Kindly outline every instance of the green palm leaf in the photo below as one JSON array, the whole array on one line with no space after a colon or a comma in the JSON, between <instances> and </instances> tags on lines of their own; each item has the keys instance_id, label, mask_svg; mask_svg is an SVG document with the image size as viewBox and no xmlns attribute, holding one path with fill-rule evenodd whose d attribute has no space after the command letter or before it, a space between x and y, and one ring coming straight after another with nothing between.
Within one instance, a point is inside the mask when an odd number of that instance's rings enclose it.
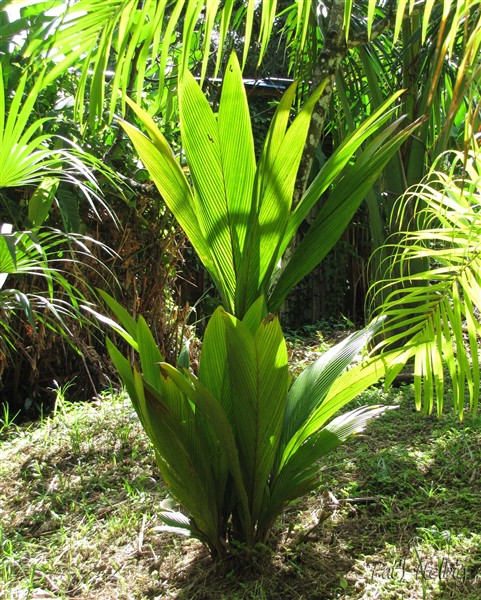
<instances>
[{"instance_id":1,"label":"green palm leaf","mask_svg":"<svg viewBox=\"0 0 481 600\"><path fill-rule=\"evenodd\" d=\"M140 420L153 443L160 472L172 495L187 510L190 533L204 542L215 547L222 535L223 522L221 505L226 479L225 465L222 472L216 471L212 452L214 448L219 448L217 438L213 437L212 429L197 417L194 407L189 400L190 392L188 379L167 365L158 365L159 352L145 323L142 319L138 324L136 343L143 359L142 364L145 371L141 374L108 340L108 348L112 359L128 391ZM167 525L172 525L172 516L169 512L166 516ZM186 388L189 394L185 395Z\"/></svg>"},{"instance_id":2,"label":"green palm leaf","mask_svg":"<svg viewBox=\"0 0 481 600\"><path fill-rule=\"evenodd\" d=\"M121 120L122 126L132 140L134 146L168 206L184 230L203 263L220 289L224 287L221 282L221 277L217 270L217 266L199 221L199 211L194 194L179 164L172 153L166 141L149 115L139 107L129 102L142 121L153 141L148 138L136 128Z\"/></svg>"},{"instance_id":3,"label":"green palm leaf","mask_svg":"<svg viewBox=\"0 0 481 600\"><path fill-rule=\"evenodd\" d=\"M226 211L229 221L229 230L233 251L233 260L235 272L239 273L242 257L245 250L246 239L253 209L251 200L256 168L254 145L248 104L246 95L239 92L243 89L241 69L235 55L232 55L227 65L219 107L218 122L219 143L221 151L222 168L225 190Z\"/></svg>"},{"instance_id":4,"label":"green palm leaf","mask_svg":"<svg viewBox=\"0 0 481 600\"><path fill-rule=\"evenodd\" d=\"M404 199L404 207L411 201L416 205L418 229L404 233L395 247L389 247L395 259L389 264L393 279L381 281L371 289L374 302L377 294L386 296L379 309L387 318L383 333L384 338L379 347L387 350L401 339L405 344L403 361L414 358L415 391L417 407L431 413L436 402L438 414L443 410L445 381L444 368L448 369L452 383L454 398L454 408L461 418L465 409L464 397L467 392L471 413L476 414L479 400L479 366L478 345L481 329L477 315L481 305L481 259L479 205L481 199L479 183L479 152L470 153L470 165L464 178L458 179L455 174L464 161L464 155L455 153L450 176L434 170L424 182L408 191ZM421 259L429 259L428 270L419 270L411 268Z\"/></svg>"},{"instance_id":5,"label":"green palm leaf","mask_svg":"<svg viewBox=\"0 0 481 600\"><path fill-rule=\"evenodd\" d=\"M260 527L267 529L274 519L288 502L314 488L318 483L319 473L318 460L330 452L354 433L361 431L369 420L381 414L390 407L362 407L331 420L334 415L361 392L378 381L385 373L385 365L381 359L371 359L345 371L346 367L359 352L379 327L378 323L352 336L329 350L299 376L289 391L285 420L271 481L269 499L264 503Z\"/></svg>"},{"instance_id":6,"label":"green palm leaf","mask_svg":"<svg viewBox=\"0 0 481 600\"><path fill-rule=\"evenodd\" d=\"M258 275L258 281L252 280L245 287L255 292L255 297L259 295L259 289L267 295L273 272L276 266L290 216L297 173L302 156L304 141L307 137L311 116L317 101L325 88L325 81L313 93L288 129L284 125L288 117L290 107L281 102L277 110L282 114L279 118L274 117L272 125L273 132L268 132L264 153L261 158L257 173L256 192L258 200L253 203L259 207L258 225L259 241L253 239L254 250L250 249L251 254L258 253L259 258L258 265L251 260L246 267L250 274ZM256 299L251 297L243 308L244 311ZM291 100L292 91L286 94L287 100Z\"/></svg>"},{"instance_id":7,"label":"green palm leaf","mask_svg":"<svg viewBox=\"0 0 481 600\"><path fill-rule=\"evenodd\" d=\"M284 420L286 398L289 379L287 365L287 348L278 321L269 317L264 319L254 336L245 325L226 314L227 346L230 379L233 399L233 415L246 486L250 498L252 519L255 523L259 517L268 478L273 466Z\"/></svg>"},{"instance_id":8,"label":"green palm leaf","mask_svg":"<svg viewBox=\"0 0 481 600\"><path fill-rule=\"evenodd\" d=\"M29 74L27 73L21 78L9 107L6 100L8 92L4 87L3 70L0 62L0 145L2 149L0 161L0 187L10 187L38 183L48 174L54 174L60 170L60 162L55 154L44 145L50 136L37 133L49 119L47 118L40 119L31 125L28 123L39 92L42 88L41 83L37 83L24 99L24 93L25 87Z\"/></svg>"},{"instance_id":9,"label":"green palm leaf","mask_svg":"<svg viewBox=\"0 0 481 600\"><path fill-rule=\"evenodd\" d=\"M361 407L348 412L332 420L329 424L312 434L296 451L280 472L273 479L269 501L262 516L262 531L267 531L274 520L288 503L314 489L319 485L319 460L334 450L351 436L364 430L369 420L378 417L391 408L396 407L376 406Z\"/></svg>"},{"instance_id":10,"label":"green palm leaf","mask_svg":"<svg viewBox=\"0 0 481 600\"><path fill-rule=\"evenodd\" d=\"M159 99L155 105L159 106L166 76L170 69L184 71L191 67L191 55L199 46L199 39L205 40L201 52L201 80L205 76L211 54L211 39L217 39L214 78L219 71L226 40L231 30L243 28L244 50L243 65L247 58L253 31L253 19L257 1L251 0L234 10L234 1L204 0L188 2L184 0L147 0L140 4L132 0L81 0L71 4L65 4L64 10L56 17L40 19L37 26L30 27L28 41L22 51L32 64L47 59L50 63L47 81L52 82L61 74L74 67L82 73L76 95L75 105L77 118L82 121L87 95L90 99L89 114L90 125L95 126L103 115L106 90L110 88L109 112L112 118L118 99L118 90L124 98L134 87L136 99L138 103L147 78L158 81ZM277 3L272 0L262 0L261 25L259 35L261 58L271 37L275 20ZM172 49L180 46L180 55L178 59ZM20 6L27 3L21 0L13 3ZM218 30L218 37L212 35L215 26Z\"/></svg>"},{"instance_id":11,"label":"green palm leaf","mask_svg":"<svg viewBox=\"0 0 481 600\"><path fill-rule=\"evenodd\" d=\"M187 399L170 377L158 377L162 387L161 391L154 390L135 370L134 376L137 398L145 413L156 452L156 457L159 468L174 498L178 499L194 522L196 528L205 541L218 540L219 528L218 516L220 511L216 510L216 482L209 458L210 443L200 421L196 419ZM183 419L179 418L177 407L182 406Z\"/></svg>"},{"instance_id":12,"label":"green palm leaf","mask_svg":"<svg viewBox=\"0 0 481 600\"><path fill-rule=\"evenodd\" d=\"M182 139L193 185L191 189L183 172L151 118L138 106L131 104L147 130L151 140L131 125L122 123L165 201L185 231L217 286L225 308L242 318L257 299L268 294L279 260L303 219L324 191L339 177L339 182L321 208L319 216L273 288L267 304L271 310L278 308L291 288L323 258L336 242L357 208L385 166L412 128L407 128L397 135L392 135L397 123L392 124L370 142L353 166L347 164L366 138L381 128L390 117L389 108L400 94L386 101L334 155L293 211L292 198L298 169L314 106L323 90L322 84L311 97L289 127L290 110L295 94L295 85L288 90L279 104L267 136L264 149L256 170L248 108L239 65L233 54L227 68L218 116L214 115L204 95L191 74L187 73L181 79L179 94Z\"/></svg>"},{"instance_id":13,"label":"green palm leaf","mask_svg":"<svg viewBox=\"0 0 481 600\"><path fill-rule=\"evenodd\" d=\"M303 424L307 422L311 415L323 401L334 383L362 350L381 323L377 323L357 333L350 335L344 340L327 351L317 360L303 371L301 375L296 379L289 392L283 431L283 441L285 446L293 435L300 430ZM326 414L326 420L332 415Z\"/></svg>"},{"instance_id":14,"label":"green palm leaf","mask_svg":"<svg viewBox=\"0 0 481 600\"><path fill-rule=\"evenodd\" d=\"M21 77L15 90L5 89L2 66L0 62L0 146L2 150L0 154L0 188L7 188L27 186L37 186L29 201L29 226L42 226L54 200L56 190L60 181L79 189L98 216L98 205L115 220L115 216L109 206L104 202L94 171L100 173L116 187L116 175L99 160L73 143L59 136L53 136L43 131L52 118L40 118L31 123L35 105L45 89L46 79L43 73L37 74L34 84L26 94L25 90L28 79L32 77L32 72L28 71ZM62 201L58 201L59 209L63 211ZM61 148L52 149L54 143Z\"/></svg>"},{"instance_id":15,"label":"green palm leaf","mask_svg":"<svg viewBox=\"0 0 481 600\"><path fill-rule=\"evenodd\" d=\"M64 270L66 264L78 261L87 257L95 260L89 248L95 245L107 250L103 245L88 237L74 234L67 234L54 230L36 230L24 232L12 232L12 227L4 224L0 227L0 306L1 312L0 327L4 332L0 339L0 347L5 353L7 345L14 351L16 335L8 321L13 313L25 317L35 332L39 322L70 340L71 333L66 318L72 318L80 322L86 322L80 310L80 304L87 302L85 297L69 280ZM6 287L11 278L16 282L21 279L41 281L36 292L33 286L27 294L14 287ZM88 287L88 282L82 281L83 287Z\"/></svg>"},{"instance_id":16,"label":"green palm leaf","mask_svg":"<svg viewBox=\"0 0 481 600\"><path fill-rule=\"evenodd\" d=\"M204 95L191 74L186 74L181 82L179 93L179 107L181 118L181 128L182 138L190 168L195 190L195 199L198 207L197 212L203 237L212 249L212 258L220 277L221 295L228 309L233 310L236 280L234 258L236 253L235 244L239 250L239 242L232 238L236 218L243 218L242 214L236 215L231 214L229 201L225 194L231 191L231 185L227 186L223 168L223 150L221 143L217 121Z\"/></svg>"},{"instance_id":17,"label":"green palm leaf","mask_svg":"<svg viewBox=\"0 0 481 600\"><path fill-rule=\"evenodd\" d=\"M282 304L290 290L320 262L334 245L353 217L355 212L401 144L406 140L416 126L415 124L386 139L387 135L392 132L396 124L392 128L388 128L370 143L352 166L348 166L339 181L333 188L327 200L323 202L310 228L292 255L272 290L268 300L269 310L277 310ZM312 200L317 194L317 190L325 189L321 172L307 192ZM353 154L355 149L351 147Z\"/></svg>"},{"instance_id":18,"label":"green palm leaf","mask_svg":"<svg viewBox=\"0 0 481 600\"><path fill-rule=\"evenodd\" d=\"M313 487L317 481L319 469L318 460L352 435L362 430L369 419L379 416L387 407L364 407L330 420L336 411L384 374L384 361L378 358L342 372L374 332L376 325L351 337L327 353L293 385L290 392L286 344L277 318L270 314L260 322L265 306L261 298L249 309L244 323L218 307L208 324L200 361L199 378L188 372L158 361L159 353L144 321L140 319L133 325L129 316L126 321L141 359L142 374L109 341L108 346L112 359L131 397L140 419L154 446L160 470L172 493L185 512L176 512L170 504L160 513L166 524L161 530L196 537L209 546L214 555L225 555L228 534L251 548L264 540L273 521L289 502Z\"/></svg>"}]
</instances>

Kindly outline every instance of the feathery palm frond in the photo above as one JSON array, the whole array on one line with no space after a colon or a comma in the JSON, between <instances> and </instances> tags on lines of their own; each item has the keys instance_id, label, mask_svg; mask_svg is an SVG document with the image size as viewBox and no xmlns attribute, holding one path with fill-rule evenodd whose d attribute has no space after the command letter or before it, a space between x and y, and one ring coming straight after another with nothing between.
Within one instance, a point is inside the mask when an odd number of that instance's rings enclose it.
<instances>
[{"instance_id":1,"label":"feathery palm frond","mask_svg":"<svg viewBox=\"0 0 481 600\"><path fill-rule=\"evenodd\" d=\"M35 219L30 219L30 225L41 225L46 217L59 182L63 182L78 189L89 202L92 209L96 214L98 205L114 220L115 216L103 200L94 172L100 173L115 185L115 175L97 158L81 149L77 144L62 137L52 135L46 131L47 124L54 118L46 117L34 120L34 108L46 86L45 74L38 75L31 89L26 93L27 81L33 75L29 70L23 74L15 90L9 90L4 86L3 71L0 62L0 188L10 188L28 186L37 186L32 195L29 206L29 216L35 215Z\"/></svg>"},{"instance_id":2,"label":"feathery palm frond","mask_svg":"<svg viewBox=\"0 0 481 600\"><path fill-rule=\"evenodd\" d=\"M84 304L88 301L64 270L66 263L74 263L86 257L93 259L92 268L96 268L94 264L100 264L100 260L95 258L90 249L95 245L110 253L108 248L95 240L79 234L66 234L56 230L39 230L13 232L10 224L2 224L0 228L0 328L3 332L0 344L0 352L6 354L9 348L15 349L15 332L11 325L11 317L15 314L23 316L34 332L40 322L67 338L70 334L66 319L72 317L81 322L86 320L80 309L80 303ZM5 285L11 277L17 282L24 277L30 277L29 292L24 292L16 288L9 288ZM88 282L82 281L83 288L88 288ZM39 283L33 284L34 279Z\"/></svg>"},{"instance_id":3,"label":"feathery palm frond","mask_svg":"<svg viewBox=\"0 0 481 600\"><path fill-rule=\"evenodd\" d=\"M402 111L411 122L422 117L423 123L416 134L404 144L399 154L386 169L384 187L387 193L382 206L377 200L378 221L382 221L382 214L385 210L389 216L396 198L412 184L419 183L434 160L449 148L463 148L463 124L474 100L481 93L479 47L481 43L481 15L479 2L458 3L433 3L428 22L419 12L405 19L399 28L396 20L396 30L378 38L368 45L359 45L350 53L337 79L337 98L343 112L338 132L342 140L344 127L349 131L356 127L365 112L366 96L370 106L377 107L384 99L401 85L407 90L402 99ZM378 232L373 231L373 238L381 236ZM398 224L393 222L395 232Z\"/></svg>"},{"instance_id":4,"label":"feathery palm frond","mask_svg":"<svg viewBox=\"0 0 481 600\"><path fill-rule=\"evenodd\" d=\"M396 236L389 248L390 253L388 274L393 274L392 279L385 279L375 284L371 291L373 302L379 294L384 298L377 311L387 316L383 339L378 345L389 360L389 348L401 340L404 345L401 354L397 349L397 363L393 368L389 381L409 359L414 359L416 407L430 413L436 403L438 415L442 412L447 368L452 384L455 410L463 419L466 389L472 414L477 413L480 391L479 340L481 336L480 312L481 308L481 152L475 142L467 157L461 152L455 153L448 172L432 171L422 183L411 188L399 202L399 210L404 213L414 204L415 223L412 229ZM420 261L429 261L429 269L420 270L416 268Z\"/></svg>"},{"instance_id":5,"label":"feathery palm frond","mask_svg":"<svg viewBox=\"0 0 481 600\"><path fill-rule=\"evenodd\" d=\"M213 52L215 56L212 72L214 76L218 73L225 50L230 47L228 35L239 30L243 44L243 67L246 62L254 32L255 11L260 11L258 42L260 63L275 33L280 16L286 38L293 72L297 75L307 64L306 79L313 75L308 73L316 61L306 61L305 57L316 52L323 42L322 14L328 8L319 1L300 0L279 13L277 0L247 0L239 5L230 0L222 3L217 0L175 0L146 0L141 3L131 0L81 0L70 3L55 2L57 14L49 13L41 3L37 9L27 0L3 1L0 6L28 7L30 20L22 18L8 24L9 30L21 32L23 26L28 33L22 52L33 64L41 59L49 62L48 80L52 81L69 69L78 69L81 74L76 100L76 117L82 120L87 92L90 96L89 123L94 126L103 114L107 80L110 86L109 115L113 115L121 90L123 98L128 94L138 102L147 80L155 84L158 97L152 110L160 108L165 80L191 67L192 56L199 57L199 73L204 79ZM413 13L415 3L399 0L394 4L386 0L371 0L360 3L334 0L328 9L342 12L347 41L350 35L359 37L359 25L366 42L376 36L376 24L395 22L395 37L399 33L404 17ZM415 7L424 37L433 12L433 2ZM463 17L464 0L443 3L452 7L456 28Z\"/></svg>"},{"instance_id":6,"label":"feathery palm frond","mask_svg":"<svg viewBox=\"0 0 481 600\"><path fill-rule=\"evenodd\" d=\"M89 95L89 125L96 125L104 110L106 83L110 85L109 113L112 117L119 98L119 93L132 95L139 103L147 79L155 85L159 97L152 110L159 108L166 79L173 77L175 82L178 72L192 67L191 61L200 54L199 74L204 79L212 51L217 55L213 76L219 71L229 32L234 28L243 28L244 55L243 60L245 64L253 31L254 14L257 3L253 0L235 6L233 1L205 0L193 1L149 0L139 3L134 0L81 0L70 4L66 2L55 18L42 21L38 27L31 27L22 53L33 62L39 58L47 59L53 65L47 74L48 81L52 81L68 69L78 69L81 74L76 100L76 117L82 121L87 91ZM261 55L265 52L275 21L277 1L263 0L261 4L261 24L259 36ZM12 5L23 6L26 0L13 0Z\"/></svg>"}]
</instances>

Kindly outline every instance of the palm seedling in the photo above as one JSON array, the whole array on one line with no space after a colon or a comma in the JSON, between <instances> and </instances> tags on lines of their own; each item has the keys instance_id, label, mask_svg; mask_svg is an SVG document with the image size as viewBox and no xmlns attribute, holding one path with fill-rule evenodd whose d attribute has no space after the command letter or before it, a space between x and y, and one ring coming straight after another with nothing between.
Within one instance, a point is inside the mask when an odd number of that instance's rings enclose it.
<instances>
[{"instance_id":1,"label":"palm seedling","mask_svg":"<svg viewBox=\"0 0 481 600\"><path fill-rule=\"evenodd\" d=\"M352 335L326 352L291 384L288 366L286 344L277 318L270 314L263 318L263 301L259 298L241 321L218 307L210 320L204 336L198 378L183 366L176 368L164 362L151 332L141 316L136 322L112 297L102 295L122 325L110 323L136 351L139 362L132 365L109 339L108 346L113 362L127 390L145 430L153 443L158 466L169 491L170 499L163 503L159 514L165 523L161 530L194 537L206 544L214 557L224 556L235 545L241 544L249 550L265 541L276 518L289 503L319 485L319 461L352 434L361 431L368 420L381 414L389 407L363 406L332 418L349 401L379 379L384 372L382 361L360 362L350 370L345 370L377 329L375 325Z\"/></svg>"},{"instance_id":2,"label":"palm seedling","mask_svg":"<svg viewBox=\"0 0 481 600\"><path fill-rule=\"evenodd\" d=\"M239 64L234 53L227 64L218 114L214 114L194 77L188 72L181 77L179 85L179 106L182 141L191 178L191 184L153 119L136 104L130 103L150 137L127 122L121 122L166 203L185 232L216 286L225 309L241 318L257 298L264 296L269 311L277 311L291 289L321 261L337 241L385 165L412 129L407 128L394 135L400 120L385 126L397 109L393 105L399 93L389 99L352 133L325 164L295 207L292 201L295 183L313 108L323 89L321 84L289 127L290 109L295 96L296 84L292 85L280 101L267 135L264 149L257 165L247 100ZM323 194L327 196L321 204L317 216L293 254L287 258L285 252L303 221ZM354 163L352 156L376 132L376 137L365 144Z\"/></svg>"},{"instance_id":3,"label":"palm seedling","mask_svg":"<svg viewBox=\"0 0 481 600\"><path fill-rule=\"evenodd\" d=\"M374 180L410 130L394 135L392 125L368 143L354 163L351 155L392 116L394 97L375 113L336 151L296 207L291 206L296 177L313 106L323 86L310 98L292 124L288 126L295 85L286 92L274 116L261 157L256 165L247 102L238 61L233 54L226 70L218 113L214 115L195 79L187 72L180 80L179 101L182 139L190 172L191 184L153 120L140 107L131 103L150 137L124 121L123 125L164 199L185 231L217 287L224 306L214 313L206 330L197 378L185 367L171 367L164 360L143 317L135 320L112 297L102 294L119 323L97 314L126 340L139 356L133 364L109 341L110 354L154 447L159 468L180 511L167 503L160 512L168 530L196 537L207 545L215 557L225 555L233 541L251 548L265 540L275 519L288 503L317 485L319 468L317 461L387 408L377 406L359 408L333 418L336 412L385 373L380 359L345 370L377 329L375 324L329 350L291 384L288 370L286 344L277 318L273 314L290 290L333 246ZM321 206L319 215L281 273L277 267L295 232L316 201L336 181L334 189Z\"/></svg>"}]
</instances>

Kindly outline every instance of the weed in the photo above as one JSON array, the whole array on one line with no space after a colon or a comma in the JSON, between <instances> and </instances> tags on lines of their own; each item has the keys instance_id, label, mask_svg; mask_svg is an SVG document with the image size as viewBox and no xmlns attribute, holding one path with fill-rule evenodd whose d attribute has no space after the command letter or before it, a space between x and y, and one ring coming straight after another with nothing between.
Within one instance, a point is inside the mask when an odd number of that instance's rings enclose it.
<instances>
[{"instance_id":1,"label":"weed","mask_svg":"<svg viewBox=\"0 0 481 600\"><path fill-rule=\"evenodd\" d=\"M10 412L10 407L8 403L2 403L0 411L1 411L0 424L0 436L5 431L11 430L16 428L15 420L21 412L19 411L12 416Z\"/></svg>"}]
</instances>

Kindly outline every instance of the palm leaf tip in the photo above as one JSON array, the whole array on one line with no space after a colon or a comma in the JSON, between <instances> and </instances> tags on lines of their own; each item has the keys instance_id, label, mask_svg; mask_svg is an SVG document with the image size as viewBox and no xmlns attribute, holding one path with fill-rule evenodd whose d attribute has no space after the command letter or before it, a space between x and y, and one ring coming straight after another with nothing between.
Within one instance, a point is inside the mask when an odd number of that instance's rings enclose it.
<instances>
[{"instance_id":1,"label":"palm leaf tip","mask_svg":"<svg viewBox=\"0 0 481 600\"><path fill-rule=\"evenodd\" d=\"M173 533L187 537L194 537L202 540L203 537L187 515L178 511L167 509L168 510L163 510L158 513L159 518L164 522L164 525L152 528L152 532L162 532Z\"/></svg>"},{"instance_id":2,"label":"palm leaf tip","mask_svg":"<svg viewBox=\"0 0 481 600\"><path fill-rule=\"evenodd\" d=\"M375 418L378 418L386 412L390 410L397 410L399 406L374 405L372 406L363 406L341 415L332 420L325 428L335 434L342 442L352 435L362 433L365 429L369 421Z\"/></svg>"}]
</instances>

